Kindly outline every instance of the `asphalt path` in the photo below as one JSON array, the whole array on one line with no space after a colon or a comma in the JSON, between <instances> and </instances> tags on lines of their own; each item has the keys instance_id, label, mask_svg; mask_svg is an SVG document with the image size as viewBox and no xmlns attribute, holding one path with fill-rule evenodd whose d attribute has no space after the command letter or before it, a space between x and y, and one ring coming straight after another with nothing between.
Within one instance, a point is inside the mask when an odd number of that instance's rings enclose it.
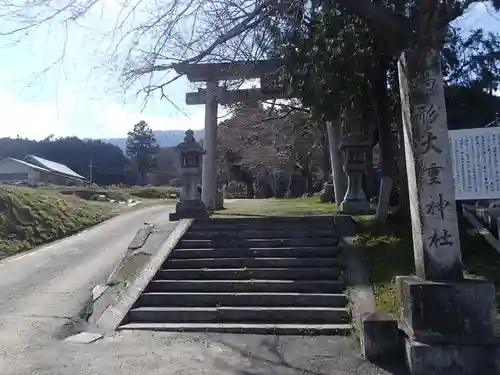
<instances>
[{"instance_id":1,"label":"asphalt path","mask_svg":"<svg viewBox=\"0 0 500 375\"><path fill-rule=\"evenodd\" d=\"M75 323L83 308L88 304L92 289L105 281L123 255L139 228L146 222L151 223L168 220L168 215L175 206L151 206L124 213L97 226L73 236L2 261L0 263L0 374L5 374L7 370L27 362L31 351L38 351L50 342L61 338Z\"/></svg>"},{"instance_id":2,"label":"asphalt path","mask_svg":"<svg viewBox=\"0 0 500 375\"><path fill-rule=\"evenodd\" d=\"M0 262L0 375L134 375L138 374L161 375L293 375L407 375L406 371L379 368L366 362L360 357L358 345L351 337L281 337L275 336L121 331L90 344L73 344L60 339L71 334L73 322L87 303L92 289L105 281L123 255L139 228L146 222L152 223L166 221L173 207L158 206L144 208L124 214L80 234Z\"/></svg>"}]
</instances>

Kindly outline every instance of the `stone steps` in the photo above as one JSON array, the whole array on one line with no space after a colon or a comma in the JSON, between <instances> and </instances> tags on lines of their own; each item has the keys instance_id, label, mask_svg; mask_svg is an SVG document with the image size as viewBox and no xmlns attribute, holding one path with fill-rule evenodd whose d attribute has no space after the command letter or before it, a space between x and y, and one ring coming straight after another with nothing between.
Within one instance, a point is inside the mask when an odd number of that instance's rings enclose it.
<instances>
[{"instance_id":1,"label":"stone steps","mask_svg":"<svg viewBox=\"0 0 500 375\"><path fill-rule=\"evenodd\" d=\"M349 311L346 307L267 307L260 307L254 306L248 307L244 307L224 306L226 307L137 307L130 310L129 315L130 320L137 323L146 323L150 322L163 323L184 323L182 322L201 323L243 322L264 323L328 323L333 321L341 323L346 323L350 320Z\"/></svg>"},{"instance_id":2,"label":"stone steps","mask_svg":"<svg viewBox=\"0 0 500 375\"><path fill-rule=\"evenodd\" d=\"M351 328L350 317L342 274L343 266L339 237L331 216L317 219L302 218L220 219L196 219L128 313L119 329L157 330L162 331L199 331L271 334L348 334Z\"/></svg>"},{"instance_id":3,"label":"stone steps","mask_svg":"<svg viewBox=\"0 0 500 375\"><path fill-rule=\"evenodd\" d=\"M179 292L183 291L190 292L194 292L198 291L203 292L225 292L240 293L251 292L274 293L340 293L344 291L344 282L337 280L313 280L309 281L287 280L153 280L146 289L147 292Z\"/></svg>"},{"instance_id":4,"label":"stone steps","mask_svg":"<svg viewBox=\"0 0 500 375\"><path fill-rule=\"evenodd\" d=\"M188 269L163 269L158 272L157 277L158 280L250 280L267 278L271 280L275 279L280 280L329 280L333 278L339 278L342 270L338 268L242 268Z\"/></svg>"},{"instance_id":5,"label":"stone steps","mask_svg":"<svg viewBox=\"0 0 500 375\"><path fill-rule=\"evenodd\" d=\"M268 230L281 231L290 231L290 229L297 230L304 230L309 228L313 228L317 230L329 230L332 232L336 232L334 220L331 216L326 216L322 217L288 217L242 218L218 219L216 224L212 219L199 219L190 227L194 231L225 232L248 230L270 231Z\"/></svg>"},{"instance_id":6,"label":"stone steps","mask_svg":"<svg viewBox=\"0 0 500 375\"><path fill-rule=\"evenodd\" d=\"M210 239L205 239L189 240L183 239L179 241L178 248L181 249L217 248L221 249L228 248L268 248L291 247L314 246L331 246L333 247L338 245L338 239L334 237L330 238L284 238L262 239L258 238L246 239L220 238Z\"/></svg>"},{"instance_id":7,"label":"stone steps","mask_svg":"<svg viewBox=\"0 0 500 375\"><path fill-rule=\"evenodd\" d=\"M279 335L349 335L352 329L351 324L266 324L236 323L129 323L118 327L118 330L138 330L176 332L205 332L264 335L268 334Z\"/></svg>"},{"instance_id":8,"label":"stone steps","mask_svg":"<svg viewBox=\"0 0 500 375\"><path fill-rule=\"evenodd\" d=\"M293 306L300 307L345 307L347 302L347 298L345 294L309 293L262 293L198 292L149 292L141 295L138 305L145 307L168 307L172 306L193 307L212 307L231 306L246 307L250 306L265 307Z\"/></svg>"},{"instance_id":9,"label":"stone steps","mask_svg":"<svg viewBox=\"0 0 500 375\"><path fill-rule=\"evenodd\" d=\"M326 258L337 257L340 253L339 247L323 246L305 246L303 247L290 247L268 248L264 247L260 248L218 248L176 249L169 258L174 260L179 259L195 259L218 258L232 258L236 256L243 258Z\"/></svg>"},{"instance_id":10,"label":"stone steps","mask_svg":"<svg viewBox=\"0 0 500 375\"><path fill-rule=\"evenodd\" d=\"M336 258L300 258L292 257L288 258L282 257L270 258L255 258L245 257L243 258L205 258L171 259L165 263L164 268L173 269L192 269L224 268L241 268L245 267L254 268L331 268L339 265L339 260Z\"/></svg>"},{"instance_id":11,"label":"stone steps","mask_svg":"<svg viewBox=\"0 0 500 375\"><path fill-rule=\"evenodd\" d=\"M329 238L333 234L331 229L319 229L314 231L306 230L277 230L270 228L263 230L254 230L246 229L242 230L222 231L217 230L211 231L206 230L194 231L186 234L184 238L186 240L195 240L199 239L203 240L224 239L273 239L280 238L293 239L297 238L299 239L320 237Z\"/></svg>"}]
</instances>

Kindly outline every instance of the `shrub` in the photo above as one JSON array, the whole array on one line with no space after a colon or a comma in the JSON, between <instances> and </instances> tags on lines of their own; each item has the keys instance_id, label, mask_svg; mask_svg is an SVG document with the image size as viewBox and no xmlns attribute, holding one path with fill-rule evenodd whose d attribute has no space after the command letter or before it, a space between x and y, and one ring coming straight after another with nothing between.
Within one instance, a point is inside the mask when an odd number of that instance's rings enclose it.
<instances>
[{"instance_id":1,"label":"shrub","mask_svg":"<svg viewBox=\"0 0 500 375\"><path fill-rule=\"evenodd\" d=\"M148 199L175 199L179 198L180 194L180 189L175 187L157 187L149 186L147 187L139 187L131 188L129 191L131 195L139 198Z\"/></svg>"}]
</instances>

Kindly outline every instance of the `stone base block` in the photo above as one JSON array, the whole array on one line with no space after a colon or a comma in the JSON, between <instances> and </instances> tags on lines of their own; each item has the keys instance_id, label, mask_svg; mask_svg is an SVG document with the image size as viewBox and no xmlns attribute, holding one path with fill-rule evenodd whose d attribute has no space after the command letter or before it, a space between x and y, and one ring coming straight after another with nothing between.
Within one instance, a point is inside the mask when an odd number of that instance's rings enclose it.
<instances>
[{"instance_id":1,"label":"stone base block","mask_svg":"<svg viewBox=\"0 0 500 375\"><path fill-rule=\"evenodd\" d=\"M378 310L368 315L363 319L362 323L361 342L362 352L365 359L374 362L392 362L400 352L402 345L402 340L400 340L400 333L396 319L386 312Z\"/></svg>"},{"instance_id":2,"label":"stone base block","mask_svg":"<svg viewBox=\"0 0 500 375\"><path fill-rule=\"evenodd\" d=\"M176 213L170 213L169 218L170 221L177 221L181 219L194 218L205 218L209 217L209 213L206 210L205 206L201 200L188 200L184 201L179 201L176 205Z\"/></svg>"},{"instance_id":3,"label":"stone base block","mask_svg":"<svg viewBox=\"0 0 500 375\"><path fill-rule=\"evenodd\" d=\"M340 206L342 212L348 214L365 214L372 213L369 202L365 199L361 200L348 199L343 201Z\"/></svg>"},{"instance_id":4,"label":"stone base block","mask_svg":"<svg viewBox=\"0 0 500 375\"><path fill-rule=\"evenodd\" d=\"M428 343L447 344L481 345L488 343L496 342L496 311L495 290L493 284L485 281L474 279L466 279L455 282L434 282L426 281L414 276L396 277L397 293L401 308L400 313L401 327L411 340Z\"/></svg>"},{"instance_id":5,"label":"stone base block","mask_svg":"<svg viewBox=\"0 0 500 375\"><path fill-rule=\"evenodd\" d=\"M500 351L498 346L490 345L433 345L426 344L416 341L407 338L405 343L406 355L406 360L411 375L495 375L500 374Z\"/></svg>"}]
</instances>

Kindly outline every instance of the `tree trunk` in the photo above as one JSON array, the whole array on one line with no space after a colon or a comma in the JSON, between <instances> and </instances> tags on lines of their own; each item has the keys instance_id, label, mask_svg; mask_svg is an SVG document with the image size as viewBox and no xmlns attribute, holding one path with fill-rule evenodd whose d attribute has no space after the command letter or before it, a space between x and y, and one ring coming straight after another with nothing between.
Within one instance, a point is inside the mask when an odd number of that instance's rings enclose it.
<instances>
[{"instance_id":1,"label":"tree trunk","mask_svg":"<svg viewBox=\"0 0 500 375\"><path fill-rule=\"evenodd\" d=\"M333 172L331 169L331 163L329 147L329 141L327 129L323 132L322 141L322 158L321 162L323 173L323 184L328 181L333 181Z\"/></svg>"},{"instance_id":2,"label":"tree trunk","mask_svg":"<svg viewBox=\"0 0 500 375\"><path fill-rule=\"evenodd\" d=\"M146 185L146 178L147 172L145 170L141 169L140 172L140 185L142 186Z\"/></svg>"},{"instance_id":3,"label":"tree trunk","mask_svg":"<svg viewBox=\"0 0 500 375\"><path fill-rule=\"evenodd\" d=\"M313 190L313 175L311 171L309 170L308 170L305 177L306 177L306 184L305 193L311 193Z\"/></svg>"},{"instance_id":4,"label":"tree trunk","mask_svg":"<svg viewBox=\"0 0 500 375\"><path fill-rule=\"evenodd\" d=\"M288 180L288 182L285 196L287 197L291 197L293 194L292 189L293 177L293 173L290 173ZM302 181L301 182L302 184Z\"/></svg>"},{"instance_id":5,"label":"tree trunk","mask_svg":"<svg viewBox=\"0 0 500 375\"><path fill-rule=\"evenodd\" d=\"M387 76L388 64L385 57L382 57L374 77L373 82L374 97L376 101L377 113L377 121L378 143L380 148L381 170L382 176L386 176L394 179L395 175L393 152L393 138L391 130L391 116L388 97L389 95L387 83Z\"/></svg>"},{"instance_id":6,"label":"tree trunk","mask_svg":"<svg viewBox=\"0 0 500 375\"><path fill-rule=\"evenodd\" d=\"M335 200L337 206L339 206L345 195L347 187L347 177L345 172L343 169L340 147L341 141L341 125L340 118L338 123L333 123L329 122L327 125L329 142L329 146L333 179Z\"/></svg>"},{"instance_id":7,"label":"tree trunk","mask_svg":"<svg viewBox=\"0 0 500 375\"><path fill-rule=\"evenodd\" d=\"M390 126L391 122L389 107L387 80L387 73L389 66L389 61L385 56L381 56L378 65L375 70L373 80L373 89L377 110L377 123L378 141L380 153L380 157L381 181L379 189L377 211L375 219L379 224L385 223L389 212L389 206L395 172L393 154L393 139Z\"/></svg>"},{"instance_id":8,"label":"tree trunk","mask_svg":"<svg viewBox=\"0 0 500 375\"><path fill-rule=\"evenodd\" d=\"M249 182L247 181L245 182L246 188L246 193L247 191L246 198L249 199L253 199L255 194L254 189L253 182Z\"/></svg>"},{"instance_id":9,"label":"tree trunk","mask_svg":"<svg viewBox=\"0 0 500 375\"><path fill-rule=\"evenodd\" d=\"M373 165L373 148L370 148L366 156L366 167L364 175L364 191L368 201L376 195L375 178L375 171Z\"/></svg>"}]
</instances>

